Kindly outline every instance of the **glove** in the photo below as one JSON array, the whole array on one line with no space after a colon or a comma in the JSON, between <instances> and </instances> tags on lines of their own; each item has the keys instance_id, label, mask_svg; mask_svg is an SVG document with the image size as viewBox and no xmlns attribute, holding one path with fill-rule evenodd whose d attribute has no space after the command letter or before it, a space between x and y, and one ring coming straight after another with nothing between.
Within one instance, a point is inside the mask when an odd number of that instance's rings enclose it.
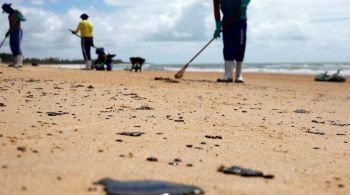
<instances>
[{"instance_id":1,"label":"glove","mask_svg":"<svg viewBox=\"0 0 350 195\"><path fill-rule=\"evenodd\" d=\"M20 21L22 22L26 21L26 19L22 14L18 14L17 16Z\"/></svg>"},{"instance_id":2,"label":"glove","mask_svg":"<svg viewBox=\"0 0 350 195\"><path fill-rule=\"evenodd\" d=\"M240 8L241 12L242 13L246 12L247 8L247 5L243 5L243 3Z\"/></svg>"},{"instance_id":3,"label":"glove","mask_svg":"<svg viewBox=\"0 0 350 195\"><path fill-rule=\"evenodd\" d=\"M72 34L76 35L78 33L72 30L70 30Z\"/></svg>"},{"instance_id":4,"label":"glove","mask_svg":"<svg viewBox=\"0 0 350 195\"><path fill-rule=\"evenodd\" d=\"M247 7L250 2L250 0L243 0L243 1L240 8L241 10L241 12L245 12L247 9Z\"/></svg>"},{"instance_id":5,"label":"glove","mask_svg":"<svg viewBox=\"0 0 350 195\"><path fill-rule=\"evenodd\" d=\"M220 21L216 21L216 29L214 33L214 37L215 39L220 38L220 36L222 29L222 22Z\"/></svg>"},{"instance_id":6,"label":"glove","mask_svg":"<svg viewBox=\"0 0 350 195\"><path fill-rule=\"evenodd\" d=\"M10 29L8 32L7 30L5 37L7 38L10 34Z\"/></svg>"}]
</instances>

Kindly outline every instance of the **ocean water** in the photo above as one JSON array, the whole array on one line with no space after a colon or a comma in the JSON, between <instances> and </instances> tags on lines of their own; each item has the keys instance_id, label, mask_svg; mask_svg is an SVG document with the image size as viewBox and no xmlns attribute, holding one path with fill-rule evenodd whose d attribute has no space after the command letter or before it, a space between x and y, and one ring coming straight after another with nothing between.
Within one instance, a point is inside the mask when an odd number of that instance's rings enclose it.
<instances>
[{"instance_id":1,"label":"ocean water","mask_svg":"<svg viewBox=\"0 0 350 195\"><path fill-rule=\"evenodd\" d=\"M331 74L337 72L339 69L343 75L350 75L350 63L277 63L248 63L244 65L243 72L260 73L272 73L295 74L314 74L323 73L326 71ZM224 72L224 64L191 64L186 71L193 72ZM179 71L183 65L176 64L172 65L149 65L146 69L156 70Z\"/></svg>"},{"instance_id":2,"label":"ocean water","mask_svg":"<svg viewBox=\"0 0 350 195\"><path fill-rule=\"evenodd\" d=\"M348 63L248 63L244 64L243 71L253 73L271 73L294 74L310 74L312 75L322 73L326 71L330 74L337 72L337 70L340 70L342 75L350 76L350 62ZM186 71L191 72L223 72L224 68L223 64L190 64ZM184 64L143 64L143 70L171 71L176 72L180 70ZM127 70L132 66L129 64L113 64L113 70ZM74 69L79 69L84 67L84 65L55 65L53 66L59 68Z\"/></svg>"}]
</instances>

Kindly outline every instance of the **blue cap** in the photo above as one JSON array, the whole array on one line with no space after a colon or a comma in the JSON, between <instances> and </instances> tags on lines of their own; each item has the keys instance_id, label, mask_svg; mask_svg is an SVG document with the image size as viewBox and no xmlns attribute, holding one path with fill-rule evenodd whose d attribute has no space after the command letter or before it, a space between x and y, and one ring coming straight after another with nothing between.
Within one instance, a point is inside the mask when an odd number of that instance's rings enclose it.
<instances>
[{"instance_id":1,"label":"blue cap","mask_svg":"<svg viewBox=\"0 0 350 195\"><path fill-rule=\"evenodd\" d=\"M104 53L104 48L100 47L102 48L97 48L96 50L96 54L98 54L99 55Z\"/></svg>"},{"instance_id":2,"label":"blue cap","mask_svg":"<svg viewBox=\"0 0 350 195\"><path fill-rule=\"evenodd\" d=\"M5 3L2 5L3 13L6 11L10 11L12 9L11 4L12 3L7 4L9 3Z\"/></svg>"},{"instance_id":3,"label":"blue cap","mask_svg":"<svg viewBox=\"0 0 350 195\"><path fill-rule=\"evenodd\" d=\"M83 13L80 17L82 19L88 19L89 16L87 14Z\"/></svg>"}]
</instances>

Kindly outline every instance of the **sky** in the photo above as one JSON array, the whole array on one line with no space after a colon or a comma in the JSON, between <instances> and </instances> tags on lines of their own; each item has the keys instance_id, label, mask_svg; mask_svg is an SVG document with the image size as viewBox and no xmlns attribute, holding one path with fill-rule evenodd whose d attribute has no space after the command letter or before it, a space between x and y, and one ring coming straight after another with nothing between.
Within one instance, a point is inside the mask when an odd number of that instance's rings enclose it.
<instances>
[{"instance_id":1,"label":"sky","mask_svg":"<svg viewBox=\"0 0 350 195\"><path fill-rule=\"evenodd\" d=\"M14 0L8 1L0 0L0 3L12 3L12 7L21 11L28 20L21 25L24 31L22 47L25 57L57 57L65 59L82 59L80 40L71 34L67 29L75 29L80 21L80 15L85 12L90 16L89 20L94 24L94 41L96 46L105 48L107 52L117 54L117 58L128 62L129 57L138 56L145 57L148 63L165 64L185 64L212 38L215 27L212 0L79 0ZM248 10L248 37L245 61L249 63L311 62L350 62L350 0L251 0ZM214 41L193 63L223 63L222 50L223 46L222 39ZM0 21L0 37L4 36L8 28L7 14L1 14ZM10 49L7 41L0 51L10 53Z\"/></svg>"}]
</instances>

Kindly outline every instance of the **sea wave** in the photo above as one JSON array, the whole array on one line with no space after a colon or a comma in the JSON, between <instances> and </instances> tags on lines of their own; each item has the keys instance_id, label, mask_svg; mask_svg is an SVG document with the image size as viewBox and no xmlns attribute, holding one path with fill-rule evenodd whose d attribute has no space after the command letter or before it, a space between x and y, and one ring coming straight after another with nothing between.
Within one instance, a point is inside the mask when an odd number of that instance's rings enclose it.
<instances>
[{"instance_id":1,"label":"sea wave","mask_svg":"<svg viewBox=\"0 0 350 195\"><path fill-rule=\"evenodd\" d=\"M350 76L350 63L311 63L295 64L291 63L269 64L270 63L262 64L248 64L250 63L244 65L243 72L256 73L270 73L293 74L315 74L324 73L326 70L330 75L340 70L342 75ZM187 71L192 72L224 72L224 68L222 64L193 64L188 67ZM177 64L143 64L143 70L171 71L174 72L179 71L183 65ZM81 69L85 67L85 65L69 64L64 65L50 65L50 67L60 68L65 69ZM131 64L114 64L113 70L127 70L131 68Z\"/></svg>"}]
</instances>

